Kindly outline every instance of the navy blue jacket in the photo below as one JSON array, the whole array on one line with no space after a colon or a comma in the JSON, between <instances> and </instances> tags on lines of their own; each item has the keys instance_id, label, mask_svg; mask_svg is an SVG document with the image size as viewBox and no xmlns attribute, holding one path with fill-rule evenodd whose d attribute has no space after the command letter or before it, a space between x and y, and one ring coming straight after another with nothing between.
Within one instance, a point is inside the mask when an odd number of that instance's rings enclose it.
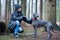
<instances>
[{"instance_id":1,"label":"navy blue jacket","mask_svg":"<svg viewBox=\"0 0 60 40\"><path fill-rule=\"evenodd\" d=\"M15 13L12 13L10 21L16 21L16 20L21 22L21 21L23 17L22 11L21 13L20 13L16 11L13 12Z\"/></svg>"}]
</instances>

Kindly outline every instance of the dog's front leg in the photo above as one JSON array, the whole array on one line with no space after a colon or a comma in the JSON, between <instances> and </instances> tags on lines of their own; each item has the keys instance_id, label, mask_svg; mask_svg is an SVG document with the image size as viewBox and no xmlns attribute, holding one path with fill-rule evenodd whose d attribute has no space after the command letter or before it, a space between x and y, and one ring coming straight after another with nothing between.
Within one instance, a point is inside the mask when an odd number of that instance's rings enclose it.
<instances>
[{"instance_id":1,"label":"dog's front leg","mask_svg":"<svg viewBox=\"0 0 60 40\"><path fill-rule=\"evenodd\" d=\"M37 36L37 28L34 28L34 38L38 37Z\"/></svg>"}]
</instances>

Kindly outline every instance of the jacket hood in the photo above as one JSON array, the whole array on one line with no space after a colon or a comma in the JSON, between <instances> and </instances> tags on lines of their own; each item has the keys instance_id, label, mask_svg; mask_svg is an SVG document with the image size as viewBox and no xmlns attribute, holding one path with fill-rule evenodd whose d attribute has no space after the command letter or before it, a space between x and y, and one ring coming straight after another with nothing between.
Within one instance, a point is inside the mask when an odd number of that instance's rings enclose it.
<instances>
[{"instance_id":1,"label":"jacket hood","mask_svg":"<svg viewBox=\"0 0 60 40\"><path fill-rule=\"evenodd\" d=\"M22 6L18 4L16 4L14 5L15 9L16 10L20 8L22 8Z\"/></svg>"}]
</instances>

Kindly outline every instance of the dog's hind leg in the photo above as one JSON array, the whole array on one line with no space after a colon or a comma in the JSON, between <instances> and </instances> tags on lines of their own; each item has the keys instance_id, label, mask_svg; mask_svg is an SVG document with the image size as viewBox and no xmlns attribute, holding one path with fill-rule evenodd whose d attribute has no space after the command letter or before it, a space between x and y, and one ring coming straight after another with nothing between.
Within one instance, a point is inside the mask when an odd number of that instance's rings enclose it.
<instances>
[{"instance_id":1,"label":"dog's hind leg","mask_svg":"<svg viewBox=\"0 0 60 40\"><path fill-rule=\"evenodd\" d=\"M49 40L52 36L51 31L50 33L50 28L51 27L47 26L47 39L45 40Z\"/></svg>"},{"instance_id":2,"label":"dog's hind leg","mask_svg":"<svg viewBox=\"0 0 60 40\"><path fill-rule=\"evenodd\" d=\"M53 26L51 26L51 31L54 33L56 33L54 30Z\"/></svg>"},{"instance_id":3,"label":"dog's hind leg","mask_svg":"<svg viewBox=\"0 0 60 40\"><path fill-rule=\"evenodd\" d=\"M45 30L47 33L47 29L45 25Z\"/></svg>"}]
</instances>

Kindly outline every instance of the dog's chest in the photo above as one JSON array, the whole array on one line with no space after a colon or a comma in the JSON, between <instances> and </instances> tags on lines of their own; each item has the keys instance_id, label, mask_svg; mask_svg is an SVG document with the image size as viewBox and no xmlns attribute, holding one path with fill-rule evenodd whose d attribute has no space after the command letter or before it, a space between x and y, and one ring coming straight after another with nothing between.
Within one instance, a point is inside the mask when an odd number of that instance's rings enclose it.
<instances>
[{"instance_id":1,"label":"dog's chest","mask_svg":"<svg viewBox=\"0 0 60 40\"><path fill-rule=\"evenodd\" d=\"M36 20L35 20L31 23L34 25L38 24L40 23Z\"/></svg>"}]
</instances>

